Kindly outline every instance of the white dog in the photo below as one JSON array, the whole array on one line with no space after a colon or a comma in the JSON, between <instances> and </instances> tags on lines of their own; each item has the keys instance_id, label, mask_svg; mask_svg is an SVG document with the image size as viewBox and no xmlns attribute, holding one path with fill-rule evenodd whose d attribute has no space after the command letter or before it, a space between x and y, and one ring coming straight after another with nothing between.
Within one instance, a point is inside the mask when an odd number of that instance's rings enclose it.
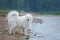
<instances>
[{"instance_id":1,"label":"white dog","mask_svg":"<svg viewBox=\"0 0 60 40\"><path fill-rule=\"evenodd\" d=\"M23 31L25 35L28 35L27 30L27 28L31 26L32 24L32 22L33 18L31 14L27 14L23 16L19 16L19 13L16 11L12 11L10 12L9 12L7 17L8 23L10 27L9 28L9 34L15 33L14 32L14 28L17 27L23 28Z\"/></svg>"}]
</instances>

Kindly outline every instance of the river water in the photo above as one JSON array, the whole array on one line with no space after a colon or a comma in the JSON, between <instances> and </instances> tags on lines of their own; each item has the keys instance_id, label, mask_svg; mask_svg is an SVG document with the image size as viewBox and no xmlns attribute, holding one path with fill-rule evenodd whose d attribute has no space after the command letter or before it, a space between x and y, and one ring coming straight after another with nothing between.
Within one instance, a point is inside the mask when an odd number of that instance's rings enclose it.
<instances>
[{"instance_id":1,"label":"river water","mask_svg":"<svg viewBox=\"0 0 60 40\"><path fill-rule=\"evenodd\" d=\"M37 16L37 18L39 18L43 20L43 23L42 24L38 23L34 23L33 22L32 27L29 28L31 28L33 32L37 34L36 36L31 36L29 40L60 40L60 16Z\"/></svg>"}]
</instances>

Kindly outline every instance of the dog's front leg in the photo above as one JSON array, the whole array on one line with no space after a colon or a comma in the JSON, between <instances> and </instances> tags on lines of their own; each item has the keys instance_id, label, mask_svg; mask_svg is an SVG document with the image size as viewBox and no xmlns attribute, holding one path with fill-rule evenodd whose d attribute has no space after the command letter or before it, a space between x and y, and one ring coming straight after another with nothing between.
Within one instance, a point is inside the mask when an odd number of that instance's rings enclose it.
<instances>
[{"instance_id":1,"label":"dog's front leg","mask_svg":"<svg viewBox=\"0 0 60 40\"><path fill-rule=\"evenodd\" d=\"M24 34L28 36L28 32L27 28L24 28Z\"/></svg>"}]
</instances>

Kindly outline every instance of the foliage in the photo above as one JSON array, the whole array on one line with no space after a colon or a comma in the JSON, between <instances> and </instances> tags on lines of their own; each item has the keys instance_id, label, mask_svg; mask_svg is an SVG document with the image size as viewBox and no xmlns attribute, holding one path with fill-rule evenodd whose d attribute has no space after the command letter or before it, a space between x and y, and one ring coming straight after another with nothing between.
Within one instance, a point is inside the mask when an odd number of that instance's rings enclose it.
<instances>
[{"instance_id":1,"label":"foliage","mask_svg":"<svg viewBox=\"0 0 60 40\"><path fill-rule=\"evenodd\" d=\"M0 0L0 10L19 10L19 11L22 11L22 10L26 12L41 12L43 14L42 12L49 12L52 11L55 12L55 11L60 11L60 0ZM56 13L54 13L55 15ZM60 14L59 12L58 14ZM45 13L44 14L45 14ZM48 13L49 14L49 13ZM51 14L51 13L50 14ZM52 13L53 14L53 13Z\"/></svg>"}]
</instances>

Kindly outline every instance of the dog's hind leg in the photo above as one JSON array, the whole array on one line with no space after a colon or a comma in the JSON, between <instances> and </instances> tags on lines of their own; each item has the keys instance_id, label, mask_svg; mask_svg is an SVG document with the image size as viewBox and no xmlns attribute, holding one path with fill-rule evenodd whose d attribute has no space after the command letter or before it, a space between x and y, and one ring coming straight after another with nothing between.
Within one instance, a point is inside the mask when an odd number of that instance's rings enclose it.
<instances>
[{"instance_id":1,"label":"dog's hind leg","mask_svg":"<svg viewBox=\"0 0 60 40\"><path fill-rule=\"evenodd\" d=\"M9 34L14 34L14 27L10 27L9 32Z\"/></svg>"},{"instance_id":2,"label":"dog's hind leg","mask_svg":"<svg viewBox=\"0 0 60 40\"><path fill-rule=\"evenodd\" d=\"M9 34L12 34L12 29L9 29Z\"/></svg>"}]
</instances>

